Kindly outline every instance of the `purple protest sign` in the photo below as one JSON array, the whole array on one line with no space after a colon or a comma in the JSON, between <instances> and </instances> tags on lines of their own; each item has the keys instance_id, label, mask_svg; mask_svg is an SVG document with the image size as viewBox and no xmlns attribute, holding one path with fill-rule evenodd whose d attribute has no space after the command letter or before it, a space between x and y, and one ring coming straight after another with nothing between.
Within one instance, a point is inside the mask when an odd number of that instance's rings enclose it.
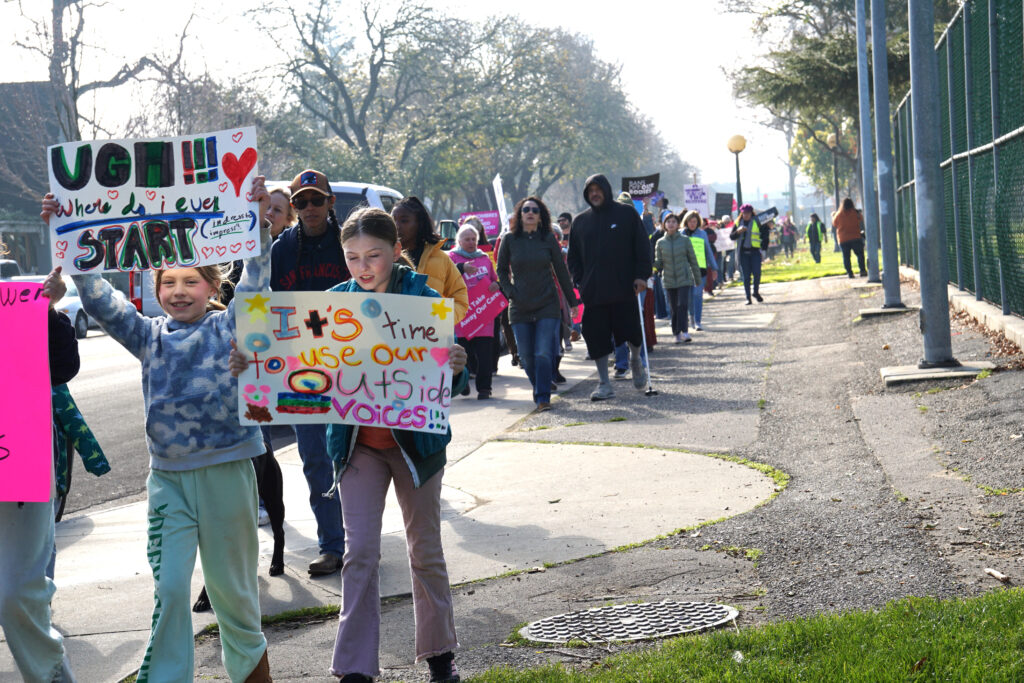
<instances>
[{"instance_id":1,"label":"purple protest sign","mask_svg":"<svg viewBox=\"0 0 1024 683\"><path fill-rule=\"evenodd\" d=\"M462 338L472 338L478 335L488 326L493 325L494 320L509 304L500 291L493 292L489 291L491 280L484 278L468 286L469 307L466 315L463 319L455 328L456 336Z\"/></svg>"}]
</instances>

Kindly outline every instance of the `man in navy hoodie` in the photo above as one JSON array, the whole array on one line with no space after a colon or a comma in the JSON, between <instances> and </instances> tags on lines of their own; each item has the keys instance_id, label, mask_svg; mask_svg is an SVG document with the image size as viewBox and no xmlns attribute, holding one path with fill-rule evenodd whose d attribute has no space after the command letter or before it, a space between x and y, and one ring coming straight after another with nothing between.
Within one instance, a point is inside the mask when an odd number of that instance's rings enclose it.
<instances>
[{"instance_id":1,"label":"man in navy hoodie","mask_svg":"<svg viewBox=\"0 0 1024 683\"><path fill-rule=\"evenodd\" d=\"M315 170L306 170L295 177L291 184L291 202L300 220L296 225L285 230L274 243L271 250L271 289L277 291L324 291L350 278L340 245L340 227L333 209L335 198L325 175ZM310 505L316 519L320 556L308 566L309 575L328 575L341 569L345 540L340 504L337 499L322 496L333 486L333 467L326 448L326 425L295 425L296 442L310 492Z\"/></svg>"},{"instance_id":2,"label":"man in navy hoodie","mask_svg":"<svg viewBox=\"0 0 1024 683\"><path fill-rule=\"evenodd\" d=\"M573 219L567 260L570 273L581 294L584 307L582 325L589 356L596 362L601 384L591 395L592 400L605 400L614 396L608 373L608 356L613 350L613 336L616 344L629 343L630 363L634 387L641 391L647 382L641 351L643 335L636 295L644 290L652 271L652 259L648 237L638 214L634 208L614 202L610 184L604 175L598 174L587 179L583 195L590 207Z\"/></svg>"}]
</instances>

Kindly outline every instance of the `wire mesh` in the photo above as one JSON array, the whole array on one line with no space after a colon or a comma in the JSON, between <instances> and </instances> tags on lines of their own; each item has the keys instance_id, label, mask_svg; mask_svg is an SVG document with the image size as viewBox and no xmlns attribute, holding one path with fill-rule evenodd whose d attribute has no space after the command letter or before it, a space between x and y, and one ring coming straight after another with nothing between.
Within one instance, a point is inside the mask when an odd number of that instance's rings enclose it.
<instances>
[{"instance_id":1,"label":"wire mesh","mask_svg":"<svg viewBox=\"0 0 1024 683\"><path fill-rule=\"evenodd\" d=\"M941 115L946 246L950 280L973 292L979 288L981 297L999 306L1005 302L1011 313L1024 316L1024 104L1024 10L1022 0L995 0L995 26L990 26L988 0L970 0L948 28L946 37L937 48ZM901 263L920 267L915 220L911 105L909 96L894 114L894 145L897 174L897 220ZM993 125L990 51L990 31L997 48L996 129ZM968 94L965 68L969 70L970 90ZM968 116L971 124L970 141L967 135ZM1007 138L995 146L995 141L1006 134ZM966 157L952 158L966 152Z\"/></svg>"}]
</instances>

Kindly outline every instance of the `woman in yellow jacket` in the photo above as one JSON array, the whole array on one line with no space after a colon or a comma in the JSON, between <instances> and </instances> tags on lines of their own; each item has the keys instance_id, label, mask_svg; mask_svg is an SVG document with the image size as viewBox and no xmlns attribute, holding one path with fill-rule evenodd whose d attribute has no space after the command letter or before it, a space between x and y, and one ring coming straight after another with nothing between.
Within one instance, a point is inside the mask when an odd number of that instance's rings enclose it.
<instances>
[{"instance_id":1,"label":"woman in yellow jacket","mask_svg":"<svg viewBox=\"0 0 1024 683\"><path fill-rule=\"evenodd\" d=\"M464 318L468 310L468 295L466 285L461 273L441 247L443 240L435 231L433 221L423 203L416 196L409 196L397 203L392 210L391 215L397 225L399 238L404 251L415 267L416 271L427 275L427 285L445 297L454 299L454 303L456 324Z\"/></svg>"}]
</instances>

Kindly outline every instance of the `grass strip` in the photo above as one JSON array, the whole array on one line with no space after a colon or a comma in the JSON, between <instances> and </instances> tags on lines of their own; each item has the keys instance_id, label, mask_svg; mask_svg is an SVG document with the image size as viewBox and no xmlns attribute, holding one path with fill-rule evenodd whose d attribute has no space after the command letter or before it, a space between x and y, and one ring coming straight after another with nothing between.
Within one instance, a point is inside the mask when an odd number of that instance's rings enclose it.
<instances>
[{"instance_id":1,"label":"grass strip","mask_svg":"<svg viewBox=\"0 0 1024 683\"><path fill-rule=\"evenodd\" d=\"M831 244L826 244L822 250L820 265L815 263L809 252L805 250L798 251L793 259L785 259L781 253L769 262L762 265L761 283L786 282L846 274L842 261L842 254L831 251Z\"/></svg>"},{"instance_id":2,"label":"grass strip","mask_svg":"<svg viewBox=\"0 0 1024 683\"><path fill-rule=\"evenodd\" d=\"M1018 617L1024 609L1024 591L1015 588L991 592L980 597L943 600L913 597L893 602L878 610L814 616L743 630L724 629L708 634L670 639L642 652L611 656L585 672L554 665L520 671L498 667L466 680L476 683L558 683L638 681L869 681L1018 681L1024 679L1024 622Z\"/></svg>"}]
</instances>

